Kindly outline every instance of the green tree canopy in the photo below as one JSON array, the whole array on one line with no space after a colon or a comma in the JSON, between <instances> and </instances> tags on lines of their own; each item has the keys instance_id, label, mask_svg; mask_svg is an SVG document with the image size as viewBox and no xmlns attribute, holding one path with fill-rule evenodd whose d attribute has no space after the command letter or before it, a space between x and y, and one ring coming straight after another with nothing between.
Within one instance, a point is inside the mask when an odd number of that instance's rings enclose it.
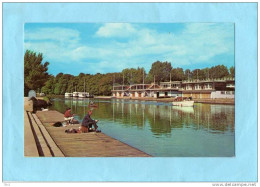
<instances>
[{"instance_id":1,"label":"green tree canopy","mask_svg":"<svg viewBox=\"0 0 260 187\"><path fill-rule=\"evenodd\" d=\"M214 79L218 78L222 78L227 77L229 76L229 72L227 67L223 65L216 65L218 66L214 66L209 69L209 74L210 78L214 78Z\"/></svg>"},{"instance_id":2,"label":"green tree canopy","mask_svg":"<svg viewBox=\"0 0 260 187\"><path fill-rule=\"evenodd\" d=\"M201 79L206 79L206 76L205 71L204 71L200 69L196 69L192 71L192 79L198 79L203 80Z\"/></svg>"},{"instance_id":3,"label":"green tree canopy","mask_svg":"<svg viewBox=\"0 0 260 187\"><path fill-rule=\"evenodd\" d=\"M171 71L171 80L176 81L181 81L185 79L185 77L184 72L182 68L173 68Z\"/></svg>"},{"instance_id":4,"label":"green tree canopy","mask_svg":"<svg viewBox=\"0 0 260 187\"><path fill-rule=\"evenodd\" d=\"M155 76L155 80L157 83L160 82L169 81L170 79L170 73L172 69L171 63L166 61L167 62L163 62L157 61L153 63L148 75L148 78L152 83Z\"/></svg>"},{"instance_id":5,"label":"green tree canopy","mask_svg":"<svg viewBox=\"0 0 260 187\"><path fill-rule=\"evenodd\" d=\"M192 73L190 69L186 69L184 74L185 80L188 80L192 78Z\"/></svg>"},{"instance_id":6,"label":"green tree canopy","mask_svg":"<svg viewBox=\"0 0 260 187\"><path fill-rule=\"evenodd\" d=\"M42 88L47 80L48 80L49 76L47 72L48 68L49 62L45 62L43 65L42 62L43 58L42 53L40 53L36 54L35 52L28 50L26 50L24 57L24 93L25 97L27 95L29 90L33 90L37 91L37 90Z\"/></svg>"},{"instance_id":7,"label":"green tree canopy","mask_svg":"<svg viewBox=\"0 0 260 187\"><path fill-rule=\"evenodd\" d=\"M112 91L113 79L113 74L111 73L110 73L103 75L104 76L100 79L99 84L99 94L102 95L110 95L112 94L111 89Z\"/></svg>"},{"instance_id":8,"label":"green tree canopy","mask_svg":"<svg viewBox=\"0 0 260 187\"><path fill-rule=\"evenodd\" d=\"M125 68L127 69L123 69L122 74L123 77L124 75L124 84L139 84L143 83L143 78L147 77L146 76L146 73L144 69L145 68L142 68L138 67L137 69L131 68L132 69Z\"/></svg>"},{"instance_id":9,"label":"green tree canopy","mask_svg":"<svg viewBox=\"0 0 260 187\"><path fill-rule=\"evenodd\" d=\"M50 77L49 75L49 78L46 82L44 86L42 88L42 92L46 94L52 94L54 93L55 85L55 77L51 75Z\"/></svg>"},{"instance_id":10,"label":"green tree canopy","mask_svg":"<svg viewBox=\"0 0 260 187\"><path fill-rule=\"evenodd\" d=\"M230 70L230 74L233 79L235 76L235 69L232 65L229 70Z\"/></svg>"},{"instance_id":11,"label":"green tree canopy","mask_svg":"<svg viewBox=\"0 0 260 187\"><path fill-rule=\"evenodd\" d=\"M42 63L43 57L41 53L37 54L27 49L24 56L24 80L25 78L24 86L25 96L31 88L37 91L41 87L43 93L50 94L64 95L65 92L72 92L76 91L83 92L84 90L94 95L111 95L111 91L114 85L125 84L125 85L134 84L139 84L143 83L143 77L145 77L145 83L149 84L154 82L154 76L157 83L171 80L170 79L170 73L172 81L178 81L192 79L220 78L229 77L235 77L235 69L233 66L228 69L225 65L219 65L208 68L191 70L186 68L185 72L182 68L172 68L171 62L162 62L158 61L154 62L148 74L146 74L144 67L132 68L128 68L124 69L120 72L102 74L98 73L94 75L90 74L81 73L76 76L60 73L55 76L49 75L47 73L49 62Z\"/></svg>"}]
</instances>

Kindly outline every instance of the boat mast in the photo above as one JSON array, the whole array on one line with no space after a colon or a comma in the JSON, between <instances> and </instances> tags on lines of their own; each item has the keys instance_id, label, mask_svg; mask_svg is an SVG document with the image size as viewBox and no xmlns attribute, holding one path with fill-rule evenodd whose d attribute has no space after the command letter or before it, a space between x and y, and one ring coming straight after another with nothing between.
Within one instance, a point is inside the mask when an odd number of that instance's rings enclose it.
<instances>
[{"instance_id":1,"label":"boat mast","mask_svg":"<svg viewBox=\"0 0 260 187\"><path fill-rule=\"evenodd\" d=\"M143 90L144 88L144 68L143 70Z\"/></svg>"},{"instance_id":2,"label":"boat mast","mask_svg":"<svg viewBox=\"0 0 260 187\"><path fill-rule=\"evenodd\" d=\"M131 75L130 84L130 89L131 91L132 79L132 73L131 71Z\"/></svg>"},{"instance_id":3,"label":"boat mast","mask_svg":"<svg viewBox=\"0 0 260 187\"><path fill-rule=\"evenodd\" d=\"M85 77L84 79L84 95L85 93Z\"/></svg>"},{"instance_id":4,"label":"boat mast","mask_svg":"<svg viewBox=\"0 0 260 187\"><path fill-rule=\"evenodd\" d=\"M114 91L114 86L115 78L115 74L113 77L113 89Z\"/></svg>"},{"instance_id":5,"label":"boat mast","mask_svg":"<svg viewBox=\"0 0 260 187\"><path fill-rule=\"evenodd\" d=\"M123 86L124 88L124 75L123 73L123 77L122 88L122 93L124 96Z\"/></svg>"},{"instance_id":6,"label":"boat mast","mask_svg":"<svg viewBox=\"0 0 260 187\"><path fill-rule=\"evenodd\" d=\"M171 71L170 74L170 89L172 87L171 84Z\"/></svg>"}]
</instances>

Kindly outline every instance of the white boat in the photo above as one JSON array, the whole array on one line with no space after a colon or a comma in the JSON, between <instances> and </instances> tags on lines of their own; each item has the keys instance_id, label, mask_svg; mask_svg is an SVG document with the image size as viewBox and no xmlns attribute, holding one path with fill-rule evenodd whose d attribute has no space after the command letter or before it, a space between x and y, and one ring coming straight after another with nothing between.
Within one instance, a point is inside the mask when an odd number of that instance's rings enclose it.
<instances>
[{"instance_id":1,"label":"white boat","mask_svg":"<svg viewBox=\"0 0 260 187\"><path fill-rule=\"evenodd\" d=\"M181 111L182 113L193 114L194 114L194 107L186 107L172 106L172 109L175 111Z\"/></svg>"},{"instance_id":2,"label":"white boat","mask_svg":"<svg viewBox=\"0 0 260 187\"><path fill-rule=\"evenodd\" d=\"M79 95L79 93L77 92L73 92L73 97L78 97Z\"/></svg>"},{"instance_id":3,"label":"white boat","mask_svg":"<svg viewBox=\"0 0 260 187\"><path fill-rule=\"evenodd\" d=\"M89 98L94 98L94 96L88 93L87 96Z\"/></svg>"},{"instance_id":4,"label":"white boat","mask_svg":"<svg viewBox=\"0 0 260 187\"><path fill-rule=\"evenodd\" d=\"M74 95L71 93L65 93L65 97L72 97Z\"/></svg>"},{"instance_id":5,"label":"white boat","mask_svg":"<svg viewBox=\"0 0 260 187\"><path fill-rule=\"evenodd\" d=\"M78 92L78 97L83 98L84 98L88 97L89 93L85 91L86 89L85 82L85 78L84 80L84 92Z\"/></svg>"},{"instance_id":6,"label":"white boat","mask_svg":"<svg viewBox=\"0 0 260 187\"><path fill-rule=\"evenodd\" d=\"M176 101L172 102L173 106L190 107L193 107L194 105L194 101L189 101L183 100L185 101Z\"/></svg>"},{"instance_id":7,"label":"white boat","mask_svg":"<svg viewBox=\"0 0 260 187\"><path fill-rule=\"evenodd\" d=\"M78 92L78 97L84 98L87 97L88 93L84 92Z\"/></svg>"}]
</instances>

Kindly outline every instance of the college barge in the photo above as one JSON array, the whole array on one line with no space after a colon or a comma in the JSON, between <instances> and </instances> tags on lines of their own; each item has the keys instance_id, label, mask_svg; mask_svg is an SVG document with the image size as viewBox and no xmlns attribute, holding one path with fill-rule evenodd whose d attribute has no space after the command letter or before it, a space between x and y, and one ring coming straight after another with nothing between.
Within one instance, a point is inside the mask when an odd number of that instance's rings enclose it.
<instances>
[{"instance_id":1,"label":"college barge","mask_svg":"<svg viewBox=\"0 0 260 187\"><path fill-rule=\"evenodd\" d=\"M151 98L184 97L190 97L193 99L234 99L235 91L235 78L224 78L222 79L214 79L198 80L200 79L192 80L176 81L164 82L160 82L160 84L157 84L154 82L150 84L143 84L121 85L113 85L112 93L113 97L117 97L143 98L147 97Z\"/></svg>"}]
</instances>

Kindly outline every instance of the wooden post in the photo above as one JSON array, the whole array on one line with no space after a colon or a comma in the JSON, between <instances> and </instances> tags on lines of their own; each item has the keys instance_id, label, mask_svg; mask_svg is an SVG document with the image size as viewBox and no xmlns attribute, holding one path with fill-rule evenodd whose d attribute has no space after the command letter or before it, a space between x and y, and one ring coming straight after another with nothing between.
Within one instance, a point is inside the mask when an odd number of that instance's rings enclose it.
<instances>
[{"instance_id":1,"label":"wooden post","mask_svg":"<svg viewBox=\"0 0 260 187\"><path fill-rule=\"evenodd\" d=\"M170 75L170 88L172 88L171 81L171 72Z\"/></svg>"},{"instance_id":2,"label":"wooden post","mask_svg":"<svg viewBox=\"0 0 260 187\"><path fill-rule=\"evenodd\" d=\"M143 70L143 91L144 89L144 68Z\"/></svg>"}]
</instances>

